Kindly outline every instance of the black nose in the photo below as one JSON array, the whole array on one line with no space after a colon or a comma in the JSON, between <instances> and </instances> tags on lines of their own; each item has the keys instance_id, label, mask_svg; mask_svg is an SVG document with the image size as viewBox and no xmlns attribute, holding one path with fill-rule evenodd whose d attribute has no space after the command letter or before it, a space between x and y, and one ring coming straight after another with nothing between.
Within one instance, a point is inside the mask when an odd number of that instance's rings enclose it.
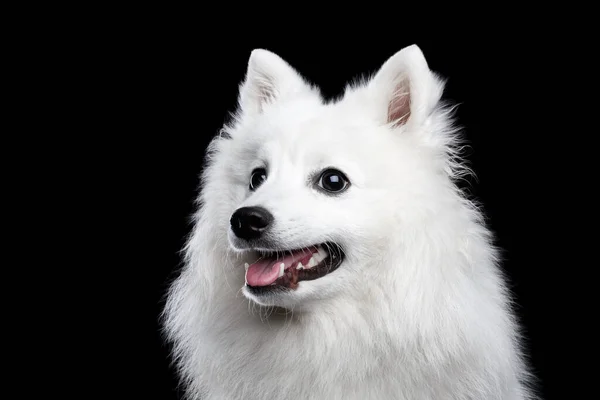
<instances>
[{"instance_id":1,"label":"black nose","mask_svg":"<svg viewBox=\"0 0 600 400\"><path fill-rule=\"evenodd\" d=\"M259 238L265 230L266 230L273 220L272 214L262 207L244 207L235 211L231 218L230 223L233 231L237 237L248 240Z\"/></svg>"}]
</instances>

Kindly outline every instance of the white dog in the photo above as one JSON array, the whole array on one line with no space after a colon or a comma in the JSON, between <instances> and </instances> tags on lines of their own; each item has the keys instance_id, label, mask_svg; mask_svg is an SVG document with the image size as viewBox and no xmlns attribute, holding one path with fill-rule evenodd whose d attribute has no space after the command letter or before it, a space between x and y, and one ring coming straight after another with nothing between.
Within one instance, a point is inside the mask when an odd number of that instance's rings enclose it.
<instances>
[{"instance_id":1,"label":"white dog","mask_svg":"<svg viewBox=\"0 0 600 400\"><path fill-rule=\"evenodd\" d=\"M165 324L189 399L295 399L510 400L534 398L527 388L528 374L519 351L519 336L491 237L478 208L465 198L454 182L469 172L459 157L460 141L450 119L450 110L439 105L444 83L431 72L419 47L410 45L392 56L372 78L347 88L342 98L329 103L288 64L269 50L253 50L245 79L240 88L237 117L210 144L193 234L186 247L186 266L171 288L165 310Z\"/></svg>"}]
</instances>

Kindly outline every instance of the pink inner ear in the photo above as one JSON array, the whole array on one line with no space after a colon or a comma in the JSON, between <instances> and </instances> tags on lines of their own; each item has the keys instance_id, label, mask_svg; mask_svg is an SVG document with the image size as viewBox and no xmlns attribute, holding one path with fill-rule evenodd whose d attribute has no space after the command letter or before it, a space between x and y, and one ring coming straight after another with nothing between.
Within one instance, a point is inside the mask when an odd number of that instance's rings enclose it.
<instances>
[{"instance_id":1,"label":"pink inner ear","mask_svg":"<svg viewBox=\"0 0 600 400\"><path fill-rule=\"evenodd\" d=\"M388 106L388 122L396 126L404 125L410 117L410 88L408 82L405 80L396 85L394 92Z\"/></svg>"},{"instance_id":2,"label":"pink inner ear","mask_svg":"<svg viewBox=\"0 0 600 400\"><path fill-rule=\"evenodd\" d=\"M272 102L275 98L275 91L273 87L273 83L270 80L271 78L267 76L261 76L258 81L258 85L255 89L258 103L259 112L262 112L266 103Z\"/></svg>"}]
</instances>

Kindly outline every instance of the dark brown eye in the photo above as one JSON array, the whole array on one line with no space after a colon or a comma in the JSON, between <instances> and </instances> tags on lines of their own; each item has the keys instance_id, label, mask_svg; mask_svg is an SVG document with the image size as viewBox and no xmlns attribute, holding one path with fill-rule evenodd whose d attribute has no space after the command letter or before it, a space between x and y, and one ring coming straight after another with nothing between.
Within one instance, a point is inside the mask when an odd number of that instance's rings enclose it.
<instances>
[{"instance_id":1,"label":"dark brown eye","mask_svg":"<svg viewBox=\"0 0 600 400\"><path fill-rule=\"evenodd\" d=\"M318 183L319 186L326 191L332 193L338 193L344 191L349 186L349 182L346 176L340 171L333 169L326 169L320 176Z\"/></svg>"},{"instance_id":2,"label":"dark brown eye","mask_svg":"<svg viewBox=\"0 0 600 400\"><path fill-rule=\"evenodd\" d=\"M252 191L256 190L262 183L266 180L267 176L266 170L263 168L257 168L252 172L249 185L249 189Z\"/></svg>"}]
</instances>

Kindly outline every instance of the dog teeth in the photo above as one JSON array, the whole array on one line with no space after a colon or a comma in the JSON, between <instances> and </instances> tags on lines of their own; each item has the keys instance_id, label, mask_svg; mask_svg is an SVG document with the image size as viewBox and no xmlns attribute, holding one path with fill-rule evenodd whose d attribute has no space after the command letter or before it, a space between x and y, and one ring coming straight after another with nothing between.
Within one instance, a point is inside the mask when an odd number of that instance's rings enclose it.
<instances>
[{"instance_id":1,"label":"dog teeth","mask_svg":"<svg viewBox=\"0 0 600 400\"><path fill-rule=\"evenodd\" d=\"M244 265L246 271L248 271L249 267L249 265L250 264L246 263Z\"/></svg>"},{"instance_id":2,"label":"dog teeth","mask_svg":"<svg viewBox=\"0 0 600 400\"><path fill-rule=\"evenodd\" d=\"M296 268L297 270L301 270L305 268L304 267L302 263L300 262L299 262Z\"/></svg>"},{"instance_id":3,"label":"dog teeth","mask_svg":"<svg viewBox=\"0 0 600 400\"><path fill-rule=\"evenodd\" d=\"M284 275L285 265L284 263L280 263L280 269L278 278L282 277Z\"/></svg>"},{"instance_id":4,"label":"dog teeth","mask_svg":"<svg viewBox=\"0 0 600 400\"><path fill-rule=\"evenodd\" d=\"M315 267L318 263L315 259L314 255L313 257L311 257L309 261L307 267L308 265L308 269L309 268Z\"/></svg>"},{"instance_id":5,"label":"dog teeth","mask_svg":"<svg viewBox=\"0 0 600 400\"><path fill-rule=\"evenodd\" d=\"M318 263L322 261L326 258L328 254L322 246L319 246L316 253L313 255L313 258L315 258L317 262Z\"/></svg>"}]
</instances>

